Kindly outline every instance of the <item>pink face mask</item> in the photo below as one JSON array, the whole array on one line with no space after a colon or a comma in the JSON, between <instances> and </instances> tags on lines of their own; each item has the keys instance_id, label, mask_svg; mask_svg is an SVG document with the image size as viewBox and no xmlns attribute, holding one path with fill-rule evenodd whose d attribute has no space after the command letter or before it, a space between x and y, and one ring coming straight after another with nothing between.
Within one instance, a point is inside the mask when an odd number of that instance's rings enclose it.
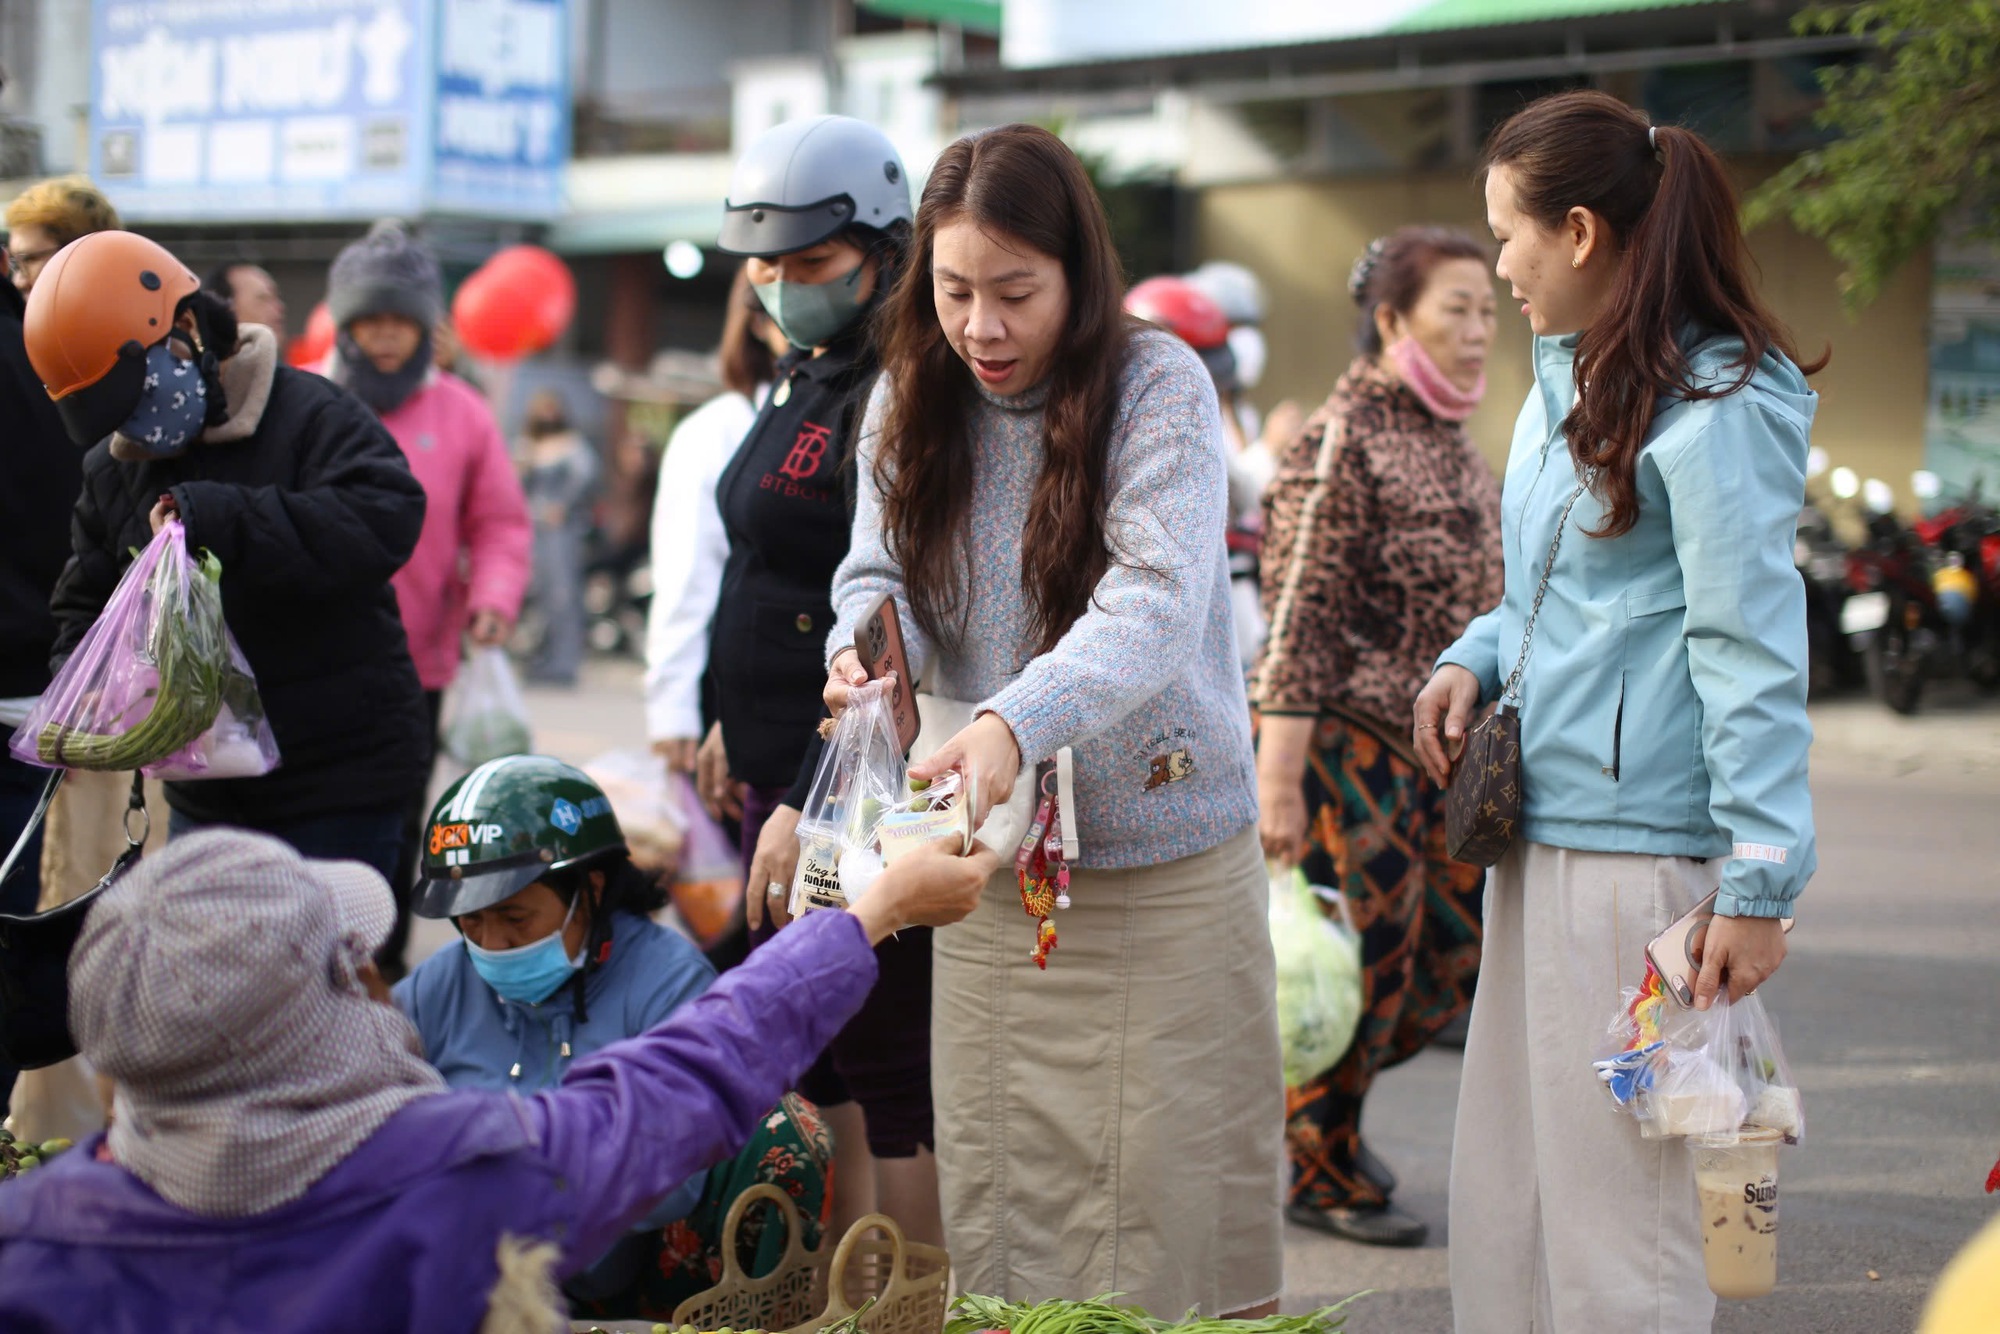
<instances>
[{"instance_id":1,"label":"pink face mask","mask_svg":"<svg viewBox=\"0 0 2000 1334\"><path fill-rule=\"evenodd\" d=\"M1486 389L1484 371L1470 390L1461 389L1447 377L1414 337L1406 335L1384 349L1388 364L1434 415L1444 421L1461 422L1468 418L1482 399Z\"/></svg>"}]
</instances>

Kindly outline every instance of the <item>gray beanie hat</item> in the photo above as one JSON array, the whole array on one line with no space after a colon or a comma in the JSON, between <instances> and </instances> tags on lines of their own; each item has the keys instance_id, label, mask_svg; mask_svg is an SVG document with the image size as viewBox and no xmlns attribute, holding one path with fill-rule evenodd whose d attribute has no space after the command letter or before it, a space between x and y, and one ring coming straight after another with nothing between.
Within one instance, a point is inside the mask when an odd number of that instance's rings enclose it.
<instances>
[{"instance_id":1,"label":"gray beanie hat","mask_svg":"<svg viewBox=\"0 0 2000 1334\"><path fill-rule=\"evenodd\" d=\"M387 313L407 316L429 331L441 317L443 306L442 278L436 260L427 248L410 236L398 220L386 219L376 222L365 237L343 248L330 269L327 303L337 329L345 329L354 319L371 314Z\"/></svg>"}]
</instances>

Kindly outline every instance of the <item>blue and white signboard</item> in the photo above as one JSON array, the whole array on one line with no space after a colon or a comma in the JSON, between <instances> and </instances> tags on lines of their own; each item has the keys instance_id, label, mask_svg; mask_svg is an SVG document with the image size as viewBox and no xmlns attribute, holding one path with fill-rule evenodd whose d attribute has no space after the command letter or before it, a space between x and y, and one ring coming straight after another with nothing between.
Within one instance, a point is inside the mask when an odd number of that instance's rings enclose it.
<instances>
[{"instance_id":1,"label":"blue and white signboard","mask_svg":"<svg viewBox=\"0 0 2000 1334\"><path fill-rule=\"evenodd\" d=\"M140 220L342 220L437 210L517 219L558 213L569 137L565 0L94 0L91 171L123 213Z\"/></svg>"},{"instance_id":2,"label":"blue and white signboard","mask_svg":"<svg viewBox=\"0 0 2000 1334\"><path fill-rule=\"evenodd\" d=\"M564 0L442 0L435 84L436 113L431 205L446 211L517 216L551 216L560 210L562 171L567 159L570 128L566 71L568 24Z\"/></svg>"}]
</instances>

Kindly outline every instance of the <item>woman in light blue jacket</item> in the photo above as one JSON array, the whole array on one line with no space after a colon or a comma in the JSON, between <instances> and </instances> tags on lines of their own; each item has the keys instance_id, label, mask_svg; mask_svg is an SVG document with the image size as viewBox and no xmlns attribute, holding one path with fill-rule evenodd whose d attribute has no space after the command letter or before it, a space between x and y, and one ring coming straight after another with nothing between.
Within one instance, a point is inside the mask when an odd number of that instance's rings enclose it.
<instances>
[{"instance_id":1,"label":"woman in light blue jacket","mask_svg":"<svg viewBox=\"0 0 2000 1334\"><path fill-rule=\"evenodd\" d=\"M1753 991L1783 960L1781 922L1816 865L1808 785L1804 601L1791 550L1816 397L1753 286L1731 186L1716 155L1690 130L1659 127L1607 94L1575 91L1536 102L1497 130L1487 150L1486 209L1501 252L1497 268L1533 326L1535 384L1518 419L1502 493L1505 599L1447 651L1415 706L1415 745L1440 782L1480 703L1493 701L1520 659L1522 814L1515 842L1488 877L1485 954L1465 1058L1452 1178L1450 1257L1458 1332L1692 1331L1709 1330L1715 1303L1704 1281L1690 1159L1682 1140L1646 1141L1605 1103L1590 1067L1623 988L1641 981L1644 943L1712 890L1719 890L1696 1003ZM1523 644L1545 567L1549 578L1529 647Z\"/></svg>"}]
</instances>

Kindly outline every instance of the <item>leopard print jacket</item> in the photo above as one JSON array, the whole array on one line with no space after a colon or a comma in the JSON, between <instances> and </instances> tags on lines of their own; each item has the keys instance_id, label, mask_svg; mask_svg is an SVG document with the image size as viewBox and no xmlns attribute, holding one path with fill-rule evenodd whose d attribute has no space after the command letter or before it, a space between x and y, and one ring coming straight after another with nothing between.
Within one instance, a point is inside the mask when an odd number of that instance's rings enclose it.
<instances>
[{"instance_id":1,"label":"leopard print jacket","mask_svg":"<svg viewBox=\"0 0 2000 1334\"><path fill-rule=\"evenodd\" d=\"M1499 481L1459 425L1434 417L1401 381L1364 356L1354 362L1282 457L1264 502L1262 604L1271 629L1252 686L1252 703L1268 714L1360 713L1393 737L1408 735L1412 703L1439 657L1475 617L1499 603L1502 590Z\"/></svg>"}]
</instances>

